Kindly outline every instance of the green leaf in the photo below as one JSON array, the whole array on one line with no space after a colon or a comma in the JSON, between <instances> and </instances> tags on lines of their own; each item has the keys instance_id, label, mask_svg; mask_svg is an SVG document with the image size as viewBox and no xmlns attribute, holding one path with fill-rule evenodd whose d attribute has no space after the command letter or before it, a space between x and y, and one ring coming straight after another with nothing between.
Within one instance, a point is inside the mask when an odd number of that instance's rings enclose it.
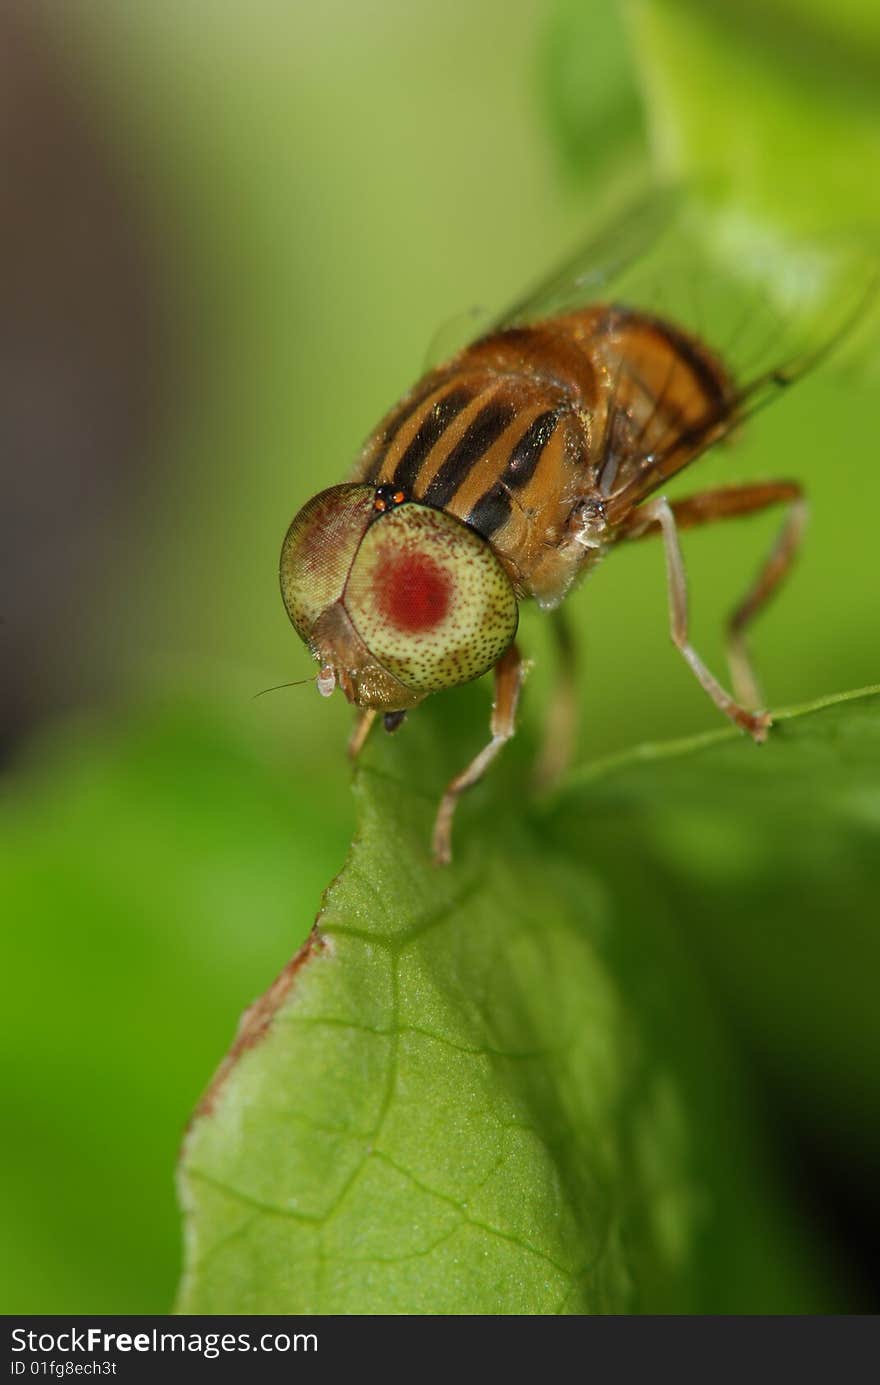
<instances>
[{"instance_id":1,"label":"green leaf","mask_svg":"<svg viewBox=\"0 0 880 1385\"><path fill-rule=\"evenodd\" d=\"M768 1075L819 1145L849 1161L853 1178L866 1171L864 1195L875 1199L873 1169L880 1158L880 1027L876 983L880 968L880 932L875 923L880 892L880 688L821 701L798 713L780 716L762 753L755 756L726 732L642 751L583 771L568 794L588 794L595 819L595 849L608 860L617 893L675 900L676 923ZM614 863L614 846L621 836L638 842L638 884ZM563 801L553 809L554 828L573 848L576 842Z\"/></svg>"},{"instance_id":2,"label":"green leaf","mask_svg":"<svg viewBox=\"0 0 880 1385\"><path fill-rule=\"evenodd\" d=\"M880 160L880 125L876 97L880 73L880 26L876 4L866 0L742 0L624 0L641 69L652 146L661 170L675 178L709 178L730 189L740 209L757 219L799 233L876 226L878 204L874 179L865 174Z\"/></svg>"},{"instance_id":3,"label":"green leaf","mask_svg":"<svg viewBox=\"0 0 880 1385\"><path fill-rule=\"evenodd\" d=\"M548 15L538 53L541 92L553 140L567 174L589 184L618 176L623 165L631 178L635 167L644 168L648 155L644 113L624 22L618 4L607 5L600 16L581 0L556 0Z\"/></svg>"},{"instance_id":4,"label":"green leaf","mask_svg":"<svg viewBox=\"0 0 880 1385\"><path fill-rule=\"evenodd\" d=\"M554 0L543 50L543 94L557 149L569 169L603 177L605 187L639 188L658 180L687 188L693 211L698 208L711 264L701 267L684 254L684 276L658 266L663 316L683 320L699 305L693 327L728 355L721 343L738 341L744 358L727 360L735 375L750 373L761 346L744 347L743 322L764 342L795 355L842 334L834 364L878 368L878 264L880 260L880 201L866 171L880 160L880 117L875 97L880 74L880 31L875 6L864 0L849 0L843 11L829 0L745 0L619 0L601 19L576 0ZM710 295L724 277L750 290L732 330ZM760 326L762 303L772 307L767 329ZM797 334L809 323L809 340L796 344Z\"/></svg>"},{"instance_id":5,"label":"green leaf","mask_svg":"<svg viewBox=\"0 0 880 1385\"><path fill-rule=\"evenodd\" d=\"M811 1311L834 1304L756 1138L741 1078L724 1041L681 922L695 919L725 947L738 920L749 941L740 945L741 967L758 972L774 927L809 928L813 950L828 949L826 903L854 883L853 909L877 892L880 876L876 837L880 813L880 696L870 695L784 721L762 749L729 732L642 752L580 775L551 803L530 810L523 759L515 756L464 806L458 825L456 864L444 873L431 867L426 849L437 792L453 765L440 731L449 720L427 711L393 743L376 743L356 782L360 827L348 864L327 895L317 928L262 1002L246 1016L235 1047L210 1088L188 1136L180 1184L187 1217L187 1264L179 1305L184 1312L466 1313ZM839 1031L838 1055L852 1078L853 1040L828 989L835 965L803 970L798 997L772 995L785 976L773 966L755 990L795 1036L809 1002L830 1014L814 1028L814 1042ZM862 985L854 1027L880 1044ZM875 942L860 950L859 967L878 957Z\"/></svg>"}]
</instances>

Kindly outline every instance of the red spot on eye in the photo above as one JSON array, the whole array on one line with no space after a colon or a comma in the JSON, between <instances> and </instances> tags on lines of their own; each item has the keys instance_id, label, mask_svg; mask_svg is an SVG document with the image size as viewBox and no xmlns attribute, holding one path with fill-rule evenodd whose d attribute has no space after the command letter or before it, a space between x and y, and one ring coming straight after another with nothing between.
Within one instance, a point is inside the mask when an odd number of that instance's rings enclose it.
<instances>
[{"instance_id":1,"label":"red spot on eye","mask_svg":"<svg viewBox=\"0 0 880 1385\"><path fill-rule=\"evenodd\" d=\"M448 613L451 597L451 581L446 571L431 558L417 552L380 556L376 580L376 593L380 611L387 621L402 631L416 633L430 629L442 622Z\"/></svg>"}]
</instances>

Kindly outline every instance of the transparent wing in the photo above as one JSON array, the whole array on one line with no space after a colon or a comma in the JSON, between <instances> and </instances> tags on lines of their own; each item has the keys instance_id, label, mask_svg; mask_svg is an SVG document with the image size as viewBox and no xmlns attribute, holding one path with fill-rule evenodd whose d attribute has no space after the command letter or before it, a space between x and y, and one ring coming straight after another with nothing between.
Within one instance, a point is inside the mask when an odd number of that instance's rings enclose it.
<instances>
[{"instance_id":1,"label":"transparent wing","mask_svg":"<svg viewBox=\"0 0 880 1385\"><path fill-rule=\"evenodd\" d=\"M689 331L727 361L738 379L757 374L762 363L768 371L770 358L788 353L810 358L844 335L860 319L878 279L878 245L864 236L795 242L730 207L711 203L697 188L656 187L593 233L585 244L501 313L490 317L479 335L533 322L599 302L616 302L652 313Z\"/></svg>"},{"instance_id":2,"label":"transparent wing","mask_svg":"<svg viewBox=\"0 0 880 1385\"><path fill-rule=\"evenodd\" d=\"M622 514L712 445L725 438L820 363L877 329L878 258L865 240L822 239L799 243L777 237L729 212L711 211L695 202L683 205L645 256L613 278L613 302L650 315L682 332L718 363L729 381L722 397L708 401L700 414L679 418L673 409L664 418L663 395L674 395L676 371L688 370L688 352L671 359L670 373L655 390L654 406L643 413L639 431L622 429L628 449L627 466L620 469L621 486L609 494L609 515ZM615 395L625 401L627 383L639 375L641 361L624 353L613 381L606 446L613 449L614 435L626 421L615 407Z\"/></svg>"},{"instance_id":3,"label":"transparent wing","mask_svg":"<svg viewBox=\"0 0 880 1385\"><path fill-rule=\"evenodd\" d=\"M680 189L656 187L609 218L568 257L500 314L483 305L461 312L441 324L428 345L424 362L425 371L443 363L466 345L504 328L522 325L578 307L595 300L625 269L638 261L674 223L683 195Z\"/></svg>"},{"instance_id":4,"label":"transparent wing","mask_svg":"<svg viewBox=\"0 0 880 1385\"><path fill-rule=\"evenodd\" d=\"M604 491L611 519L623 514L710 447L725 438L833 352L836 359L855 359L867 335L877 340L878 250L865 236L794 242L728 205L713 202L704 188L655 188L594 232L583 246L502 313L463 315L438 336L437 347L456 345L599 305L606 315L584 314L584 331L594 334L581 342L605 376L608 394L601 435L596 441L599 474L611 480ZM628 313L677 332L681 345L665 353L669 368L660 368L660 353L639 344L639 333L616 330ZM680 407L687 375L697 356L725 387L700 403L700 390L691 390L688 408Z\"/></svg>"},{"instance_id":5,"label":"transparent wing","mask_svg":"<svg viewBox=\"0 0 880 1385\"><path fill-rule=\"evenodd\" d=\"M691 189L656 189L592 236L579 251L490 323L494 333L600 304L608 310L595 326L596 340L586 345L605 371L610 393L599 448L603 474L616 480L608 489L609 514L622 514L715 443L723 439L831 354L877 330L878 257L876 247L863 237L794 242ZM616 331L628 314L638 314L678 333L680 349L667 351L668 367L660 370L657 348L646 352L638 332ZM700 407L679 408L683 379L699 355L726 385Z\"/></svg>"},{"instance_id":6,"label":"transparent wing","mask_svg":"<svg viewBox=\"0 0 880 1385\"><path fill-rule=\"evenodd\" d=\"M490 319L485 333L522 325L581 307L604 296L606 290L659 246L681 218L685 193L679 188L656 187L607 221L590 236L584 244L501 313Z\"/></svg>"},{"instance_id":7,"label":"transparent wing","mask_svg":"<svg viewBox=\"0 0 880 1385\"><path fill-rule=\"evenodd\" d=\"M463 347L487 334L491 327L492 317L488 308L475 306L446 320L437 328L428 345L423 362L423 372L425 373L448 360Z\"/></svg>"}]
</instances>

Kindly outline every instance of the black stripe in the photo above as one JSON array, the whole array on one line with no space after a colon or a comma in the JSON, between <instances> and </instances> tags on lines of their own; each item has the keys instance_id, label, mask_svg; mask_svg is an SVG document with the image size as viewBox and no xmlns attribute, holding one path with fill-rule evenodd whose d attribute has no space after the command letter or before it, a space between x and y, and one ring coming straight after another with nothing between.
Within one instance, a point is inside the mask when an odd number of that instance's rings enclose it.
<instances>
[{"instance_id":1,"label":"black stripe","mask_svg":"<svg viewBox=\"0 0 880 1385\"><path fill-rule=\"evenodd\" d=\"M537 417L527 429L514 448L501 478L512 490L524 487L533 477L541 456L557 425L559 417L554 411L547 411Z\"/></svg>"},{"instance_id":2,"label":"black stripe","mask_svg":"<svg viewBox=\"0 0 880 1385\"><path fill-rule=\"evenodd\" d=\"M466 518L466 522L488 538L506 523L511 513L510 491L522 488L532 479L544 450L558 423L559 415L551 410L536 417L514 447L506 466L500 477L474 505Z\"/></svg>"},{"instance_id":3,"label":"black stripe","mask_svg":"<svg viewBox=\"0 0 880 1385\"><path fill-rule=\"evenodd\" d=\"M720 369L708 352L699 342L667 321L657 316L620 307L618 310L622 319L636 325L643 323L653 329L656 335L669 344L680 356L712 404L716 406L727 403L729 398L729 386Z\"/></svg>"},{"instance_id":4,"label":"black stripe","mask_svg":"<svg viewBox=\"0 0 880 1385\"><path fill-rule=\"evenodd\" d=\"M454 419L473 398L472 392L462 387L456 387L433 405L400 459L394 473L393 482L395 486L408 492L412 490L419 469L432 449Z\"/></svg>"},{"instance_id":5,"label":"black stripe","mask_svg":"<svg viewBox=\"0 0 880 1385\"><path fill-rule=\"evenodd\" d=\"M489 488L466 516L466 522L486 538L490 537L508 521L511 511L511 502L506 487L499 481Z\"/></svg>"},{"instance_id":6,"label":"black stripe","mask_svg":"<svg viewBox=\"0 0 880 1385\"><path fill-rule=\"evenodd\" d=\"M515 413L515 407L512 403L491 401L479 411L460 440L451 451L431 481L423 497L426 503L441 508L449 502L472 468L509 425Z\"/></svg>"},{"instance_id":7,"label":"black stripe","mask_svg":"<svg viewBox=\"0 0 880 1385\"><path fill-rule=\"evenodd\" d=\"M716 406L726 403L728 398L728 389L725 381L719 378L719 371L703 352L700 346L670 324L658 319L653 319L654 330L675 348L696 379L711 403Z\"/></svg>"},{"instance_id":8,"label":"black stripe","mask_svg":"<svg viewBox=\"0 0 880 1385\"><path fill-rule=\"evenodd\" d=\"M421 405L429 391L415 392L413 396L398 408L376 445L377 449L364 480L375 480L380 471L391 445L404 424Z\"/></svg>"}]
</instances>

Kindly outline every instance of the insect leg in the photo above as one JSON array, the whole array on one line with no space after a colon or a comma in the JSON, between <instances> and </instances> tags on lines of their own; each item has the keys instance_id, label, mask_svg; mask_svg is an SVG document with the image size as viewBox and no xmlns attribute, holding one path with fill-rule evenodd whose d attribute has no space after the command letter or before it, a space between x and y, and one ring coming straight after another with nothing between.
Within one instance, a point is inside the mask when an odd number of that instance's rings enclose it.
<instances>
[{"instance_id":1,"label":"insect leg","mask_svg":"<svg viewBox=\"0 0 880 1385\"><path fill-rule=\"evenodd\" d=\"M360 711L349 740L348 747L348 754L351 759L356 759L364 745L377 715L377 710L373 708L368 708Z\"/></svg>"},{"instance_id":2,"label":"insect leg","mask_svg":"<svg viewBox=\"0 0 880 1385\"><path fill-rule=\"evenodd\" d=\"M546 788L559 780L572 761L576 735L578 715L576 672L577 661L575 645L568 616L563 607L559 607L550 612L551 628L557 653L557 671L546 721L543 742L535 767L535 781L539 787Z\"/></svg>"},{"instance_id":3,"label":"insect leg","mask_svg":"<svg viewBox=\"0 0 880 1385\"><path fill-rule=\"evenodd\" d=\"M450 863L452 823L457 802L461 794L478 782L504 745L514 734L517 705L524 674L524 665L516 645L512 643L494 667L495 695L490 723L491 740L464 770L449 783L442 798L436 815L432 845L435 864L442 865Z\"/></svg>"},{"instance_id":4,"label":"insect leg","mask_svg":"<svg viewBox=\"0 0 880 1385\"><path fill-rule=\"evenodd\" d=\"M637 511L640 524L633 537L641 531L642 523L645 531L655 524L660 526L664 542L669 593L670 629L672 640L705 690L721 711L757 741L764 741L772 719L767 712L750 712L727 693L707 668L688 640L688 614L687 587L675 516L667 500L662 497L648 502Z\"/></svg>"},{"instance_id":5,"label":"insect leg","mask_svg":"<svg viewBox=\"0 0 880 1385\"><path fill-rule=\"evenodd\" d=\"M773 548L761 568L751 588L729 617L727 624L727 654L735 695L745 706L756 707L762 700L745 640L745 629L764 606L788 572L794 560L804 531L807 515L807 504L800 484L792 481L776 481L710 490L679 501L670 506L678 528L690 528L719 519L732 518L760 511L774 504L786 503L789 510ZM661 525L656 521L637 531L633 538L658 532ZM634 522L641 512L635 511Z\"/></svg>"},{"instance_id":6,"label":"insect leg","mask_svg":"<svg viewBox=\"0 0 880 1385\"><path fill-rule=\"evenodd\" d=\"M761 697L745 638L746 627L767 602L792 565L802 538L807 518L807 503L802 494L792 504L771 551L765 560L751 588L729 617L727 625L727 656L735 693L748 706L754 707L760 705Z\"/></svg>"}]
</instances>

